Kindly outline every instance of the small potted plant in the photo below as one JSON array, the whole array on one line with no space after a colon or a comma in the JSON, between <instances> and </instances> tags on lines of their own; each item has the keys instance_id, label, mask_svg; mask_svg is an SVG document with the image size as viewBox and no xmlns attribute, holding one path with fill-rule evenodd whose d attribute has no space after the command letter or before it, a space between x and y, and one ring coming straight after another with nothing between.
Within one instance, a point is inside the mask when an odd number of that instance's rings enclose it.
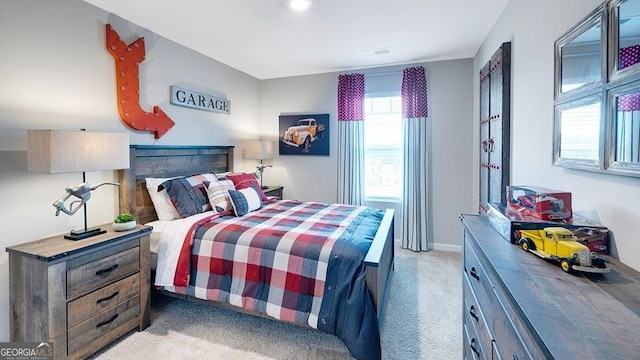
<instances>
[{"instance_id":1,"label":"small potted plant","mask_svg":"<svg viewBox=\"0 0 640 360\"><path fill-rule=\"evenodd\" d=\"M124 213L119 215L114 219L113 225L113 229L116 231L123 231L130 230L134 228L135 228L136 224L135 218L130 214L128 213Z\"/></svg>"}]
</instances>

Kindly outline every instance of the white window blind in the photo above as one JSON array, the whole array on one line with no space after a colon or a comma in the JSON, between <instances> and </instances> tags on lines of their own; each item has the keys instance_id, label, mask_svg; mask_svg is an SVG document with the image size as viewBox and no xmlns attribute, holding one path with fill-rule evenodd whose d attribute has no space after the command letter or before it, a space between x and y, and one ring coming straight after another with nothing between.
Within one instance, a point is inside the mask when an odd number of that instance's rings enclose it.
<instances>
[{"instance_id":1,"label":"white window blind","mask_svg":"<svg viewBox=\"0 0 640 360\"><path fill-rule=\"evenodd\" d=\"M561 144L560 142L561 157L568 158L594 160L598 160L599 154L600 122L600 112L601 104L599 103L591 104L562 111L561 116Z\"/></svg>"},{"instance_id":2,"label":"white window blind","mask_svg":"<svg viewBox=\"0 0 640 360\"><path fill-rule=\"evenodd\" d=\"M365 149L365 199L400 199L402 188L402 141L401 96L393 96L374 97L368 94L365 100L364 141Z\"/></svg>"}]
</instances>

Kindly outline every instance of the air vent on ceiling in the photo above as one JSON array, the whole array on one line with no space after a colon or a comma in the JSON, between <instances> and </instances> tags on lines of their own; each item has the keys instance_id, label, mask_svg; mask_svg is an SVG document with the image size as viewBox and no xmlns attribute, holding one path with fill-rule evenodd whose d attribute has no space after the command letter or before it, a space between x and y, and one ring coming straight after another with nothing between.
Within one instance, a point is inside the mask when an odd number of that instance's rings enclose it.
<instances>
[{"instance_id":1,"label":"air vent on ceiling","mask_svg":"<svg viewBox=\"0 0 640 360\"><path fill-rule=\"evenodd\" d=\"M362 51L358 51L357 54L360 57L378 56L382 55L386 55L391 53L391 48L381 48L379 49L375 49Z\"/></svg>"}]
</instances>

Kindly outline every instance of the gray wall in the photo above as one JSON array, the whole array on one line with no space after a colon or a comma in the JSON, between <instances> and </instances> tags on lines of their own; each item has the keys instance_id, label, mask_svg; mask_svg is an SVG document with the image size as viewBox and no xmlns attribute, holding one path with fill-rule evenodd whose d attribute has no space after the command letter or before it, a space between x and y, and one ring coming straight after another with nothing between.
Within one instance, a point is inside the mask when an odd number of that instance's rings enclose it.
<instances>
[{"instance_id":1,"label":"gray wall","mask_svg":"<svg viewBox=\"0 0 640 360\"><path fill-rule=\"evenodd\" d=\"M83 228L83 217L81 212L72 217L62 214L57 218L52 203L64 193L64 187L82 182L81 174L36 174L26 172L26 129L48 129L129 132L132 144L236 145L236 166L238 171L251 170L252 163L245 169L241 154L244 140L258 138L260 126L259 80L120 19L80 0L43 1L39 0L2 0L0 15L0 132L0 198L3 202L0 212L3 234L0 241L0 341L9 341L8 257L4 247ZM157 142L151 134L131 131L120 120L116 105L115 62L105 47L105 26L111 23L127 44L144 35L146 44L146 59L140 66L141 79L140 104L145 111L152 111L153 105L159 105L177 124ZM231 102L231 116L169 105L169 88L172 84L214 95L225 95ZM93 192L88 205L89 227L112 222L118 212L117 188L103 187ZM87 172L87 182L116 181L115 172Z\"/></svg>"},{"instance_id":2,"label":"gray wall","mask_svg":"<svg viewBox=\"0 0 640 360\"><path fill-rule=\"evenodd\" d=\"M473 212L473 172L471 155L473 150L472 113L472 59L462 60L423 63L400 66L364 69L359 71L366 74L400 72L405 66L425 66L429 95L429 119L432 123L432 145L433 153L432 164L433 180L432 185L434 214L433 219L434 248L459 251L461 242L460 238L458 214ZM340 73L324 74L267 80L261 81L261 112L263 137L275 140L279 140L278 116L288 114L329 113L331 123L330 146L330 157L280 156L273 160L274 169L267 169L265 182L284 185L285 197L304 200L313 200L333 202L337 201L337 78ZM379 207L391 207L399 210L397 204L379 202L371 205ZM401 80L396 86L400 90Z\"/></svg>"},{"instance_id":3,"label":"gray wall","mask_svg":"<svg viewBox=\"0 0 640 360\"><path fill-rule=\"evenodd\" d=\"M613 252L621 261L640 271L640 242L637 235L637 224L640 217L640 179L552 167L553 92L554 41L599 5L602 0L539 0L535 1L511 0L474 58L474 75L483 66L502 42L512 41L512 183L537 185L572 192L572 201L574 210L598 214L601 222L611 230ZM478 103L474 100L474 148L473 162L476 169L478 158ZM474 76L474 99L478 99L478 78ZM474 193L477 193L477 172L474 173Z\"/></svg>"}]
</instances>

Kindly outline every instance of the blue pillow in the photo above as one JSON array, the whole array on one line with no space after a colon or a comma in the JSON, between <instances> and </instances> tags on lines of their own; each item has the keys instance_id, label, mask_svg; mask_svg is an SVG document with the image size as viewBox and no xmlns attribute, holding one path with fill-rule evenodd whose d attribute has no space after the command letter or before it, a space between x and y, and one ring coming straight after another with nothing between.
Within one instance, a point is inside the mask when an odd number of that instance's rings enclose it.
<instances>
[{"instance_id":1,"label":"blue pillow","mask_svg":"<svg viewBox=\"0 0 640 360\"><path fill-rule=\"evenodd\" d=\"M233 209L236 216L243 216L247 214L252 211L260 209L263 205L262 201L258 192L256 188L252 185L248 187L240 190L228 190Z\"/></svg>"},{"instance_id":2,"label":"blue pillow","mask_svg":"<svg viewBox=\"0 0 640 360\"><path fill-rule=\"evenodd\" d=\"M184 218L207 211L212 210L212 206L209 202L207 191L208 182L215 179L214 174L199 174L186 177L171 179L164 182L158 186L158 191L165 189L173 205L176 209L179 215Z\"/></svg>"}]
</instances>

